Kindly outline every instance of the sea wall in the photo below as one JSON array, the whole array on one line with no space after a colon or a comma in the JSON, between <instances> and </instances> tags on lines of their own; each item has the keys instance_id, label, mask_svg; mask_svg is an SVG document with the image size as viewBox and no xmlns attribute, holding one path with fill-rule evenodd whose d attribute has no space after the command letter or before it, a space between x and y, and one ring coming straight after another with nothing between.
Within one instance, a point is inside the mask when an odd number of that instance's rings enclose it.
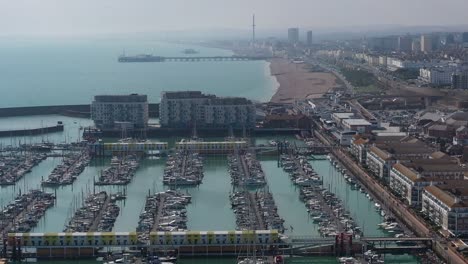
<instances>
[{"instance_id":1,"label":"sea wall","mask_svg":"<svg viewBox=\"0 0 468 264\"><path fill-rule=\"evenodd\" d=\"M64 130L64 126L61 124L56 124L58 125L45 127L40 128L26 129L12 130L8 130L0 131L0 137L24 136L28 136L44 134L49 133L59 132Z\"/></svg>"},{"instance_id":2,"label":"sea wall","mask_svg":"<svg viewBox=\"0 0 468 264\"><path fill-rule=\"evenodd\" d=\"M90 104L85 105L66 105L44 106L18 107L0 108L0 117L30 116L37 115L63 115L68 116L90 118ZM154 104L149 104L149 116L155 118L159 117L159 102Z\"/></svg>"}]
</instances>

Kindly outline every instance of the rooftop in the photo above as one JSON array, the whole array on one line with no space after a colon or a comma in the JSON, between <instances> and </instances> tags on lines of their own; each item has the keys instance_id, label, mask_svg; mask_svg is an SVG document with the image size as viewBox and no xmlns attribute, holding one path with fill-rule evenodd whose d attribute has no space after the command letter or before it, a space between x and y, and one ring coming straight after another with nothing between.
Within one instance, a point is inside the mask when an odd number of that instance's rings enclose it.
<instances>
[{"instance_id":1,"label":"rooftop","mask_svg":"<svg viewBox=\"0 0 468 264\"><path fill-rule=\"evenodd\" d=\"M93 99L97 102L106 102L110 103L121 102L147 102L147 95L131 94L129 95L96 95Z\"/></svg>"},{"instance_id":2,"label":"rooftop","mask_svg":"<svg viewBox=\"0 0 468 264\"><path fill-rule=\"evenodd\" d=\"M212 95L206 95L204 94L200 91L163 91L161 94L161 98L172 99L187 99L206 98L212 98L216 96Z\"/></svg>"},{"instance_id":3,"label":"rooftop","mask_svg":"<svg viewBox=\"0 0 468 264\"><path fill-rule=\"evenodd\" d=\"M443 131L453 130L449 125L443 124L435 124L431 125L428 129L430 130Z\"/></svg>"},{"instance_id":4,"label":"rooftop","mask_svg":"<svg viewBox=\"0 0 468 264\"><path fill-rule=\"evenodd\" d=\"M343 123L348 125L351 126L369 126L372 124L364 119L346 119L342 121L344 122Z\"/></svg>"},{"instance_id":5,"label":"rooftop","mask_svg":"<svg viewBox=\"0 0 468 264\"><path fill-rule=\"evenodd\" d=\"M253 103L249 100L245 98L237 97L224 97L220 98L214 98L210 100L210 105L248 105Z\"/></svg>"},{"instance_id":6,"label":"rooftop","mask_svg":"<svg viewBox=\"0 0 468 264\"><path fill-rule=\"evenodd\" d=\"M462 172L460 177L464 178L463 173L465 170L454 161L450 160L442 159L438 160L424 159L419 160L414 160L410 162L397 163L392 167L401 173L414 182L418 181L423 182L444 180L443 175L444 173L453 172ZM421 174L426 174L424 176Z\"/></svg>"},{"instance_id":7,"label":"rooftop","mask_svg":"<svg viewBox=\"0 0 468 264\"><path fill-rule=\"evenodd\" d=\"M368 143L369 141L368 139L360 138L359 138L353 141L354 146L355 145L362 145Z\"/></svg>"},{"instance_id":8,"label":"rooftop","mask_svg":"<svg viewBox=\"0 0 468 264\"><path fill-rule=\"evenodd\" d=\"M443 203L452 208L455 207L468 207L468 186L467 181L463 180L459 180L457 181L447 181L447 183L442 185L433 185L425 187L425 191L433 195Z\"/></svg>"},{"instance_id":9,"label":"rooftop","mask_svg":"<svg viewBox=\"0 0 468 264\"><path fill-rule=\"evenodd\" d=\"M348 119L354 116L354 113L347 112L345 113L333 113L332 115L335 117L339 119Z\"/></svg>"},{"instance_id":10,"label":"rooftop","mask_svg":"<svg viewBox=\"0 0 468 264\"><path fill-rule=\"evenodd\" d=\"M425 154L429 156L429 155L433 153L433 150L423 142L416 139L413 139L409 141L398 142L400 141L394 142L387 142L382 144L378 144L370 148L370 150L383 159L386 160L392 157L393 155L398 156L408 156Z\"/></svg>"}]
</instances>

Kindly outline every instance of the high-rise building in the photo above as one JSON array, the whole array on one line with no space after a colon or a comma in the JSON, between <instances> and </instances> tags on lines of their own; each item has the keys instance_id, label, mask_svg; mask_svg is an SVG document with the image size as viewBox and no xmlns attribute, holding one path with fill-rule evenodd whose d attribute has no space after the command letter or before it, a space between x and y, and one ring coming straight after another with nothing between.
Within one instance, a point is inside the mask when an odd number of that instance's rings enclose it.
<instances>
[{"instance_id":1,"label":"high-rise building","mask_svg":"<svg viewBox=\"0 0 468 264\"><path fill-rule=\"evenodd\" d=\"M468 32L464 32L463 34L462 32L462 42L464 43L468 43Z\"/></svg>"},{"instance_id":2,"label":"high-rise building","mask_svg":"<svg viewBox=\"0 0 468 264\"><path fill-rule=\"evenodd\" d=\"M399 36L398 39L397 50L401 52L410 52L412 49L412 42L413 40L411 36L407 35L405 36Z\"/></svg>"},{"instance_id":3,"label":"high-rise building","mask_svg":"<svg viewBox=\"0 0 468 264\"><path fill-rule=\"evenodd\" d=\"M97 127L103 129L112 129L122 125L128 128L146 128L148 121L148 106L147 95L130 94L132 95L99 95L94 97L94 100L91 105L91 117Z\"/></svg>"},{"instance_id":4,"label":"high-rise building","mask_svg":"<svg viewBox=\"0 0 468 264\"><path fill-rule=\"evenodd\" d=\"M463 34L462 32L462 45L464 48L468 48L468 32L464 32Z\"/></svg>"},{"instance_id":5,"label":"high-rise building","mask_svg":"<svg viewBox=\"0 0 468 264\"><path fill-rule=\"evenodd\" d=\"M255 121L256 111L255 106L251 101L244 98L230 97L221 98L213 95L208 95L204 94L199 91L182 91L180 92L162 92L160 107L160 124L164 127L187 128L193 127L204 128L251 128L255 127Z\"/></svg>"},{"instance_id":6,"label":"high-rise building","mask_svg":"<svg viewBox=\"0 0 468 264\"><path fill-rule=\"evenodd\" d=\"M308 47L312 46L313 42L313 32L311 31L307 31L307 46L310 46Z\"/></svg>"},{"instance_id":7,"label":"high-rise building","mask_svg":"<svg viewBox=\"0 0 468 264\"><path fill-rule=\"evenodd\" d=\"M431 38L432 46L432 50L434 51L439 49L441 45L441 36L438 34L432 34Z\"/></svg>"},{"instance_id":8,"label":"high-rise building","mask_svg":"<svg viewBox=\"0 0 468 264\"><path fill-rule=\"evenodd\" d=\"M445 38L445 45L450 45L455 43L455 38L453 34L447 34Z\"/></svg>"},{"instance_id":9,"label":"high-rise building","mask_svg":"<svg viewBox=\"0 0 468 264\"><path fill-rule=\"evenodd\" d=\"M430 35L422 35L421 38L421 51L424 52L431 52L432 50L432 39Z\"/></svg>"},{"instance_id":10,"label":"high-rise building","mask_svg":"<svg viewBox=\"0 0 468 264\"><path fill-rule=\"evenodd\" d=\"M453 73L457 70L456 69L455 67L444 66L446 67L438 66L440 67L435 67L421 68L420 71L420 79L428 83L435 85L450 85L452 82L452 77Z\"/></svg>"},{"instance_id":11,"label":"high-rise building","mask_svg":"<svg viewBox=\"0 0 468 264\"><path fill-rule=\"evenodd\" d=\"M452 88L455 89L468 89L468 70L459 70L452 75Z\"/></svg>"},{"instance_id":12,"label":"high-rise building","mask_svg":"<svg viewBox=\"0 0 468 264\"><path fill-rule=\"evenodd\" d=\"M393 51L397 49L398 45L398 38L395 36L389 36L385 37L378 37L372 38L368 40L368 45L370 49L377 51Z\"/></svg>"},{"instance_id":13,"label":"high-rise building","mask_svg":"<svg viewBox=\"0 0 468 264\"><path fill-rule=\"evenodd\" d=\"M295 44L299 42L299 28L289 28L288 31L288 40L291 44Z\"/></svg>"},{"instance_id":14,"label":"high-rise building","mask_svg":"<svg viewBox=\"0 0 468 264\"><path fill-rule=\"evenodd\" d=\"M412 46L412 51L417 53L418 52L422 51L421 50L421 44L420 40L415 39L414 41L413 39Z\"/></svg>"}]
</instances>

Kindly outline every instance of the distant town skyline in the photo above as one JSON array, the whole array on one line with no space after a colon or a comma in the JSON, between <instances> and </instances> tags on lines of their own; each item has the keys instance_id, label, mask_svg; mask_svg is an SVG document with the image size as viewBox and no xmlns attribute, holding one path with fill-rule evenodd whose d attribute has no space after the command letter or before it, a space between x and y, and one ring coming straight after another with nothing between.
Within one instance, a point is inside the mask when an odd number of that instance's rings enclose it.
<instances>
[{"instance_id":1,"label":"distant town skyline","mask_svg":"<svg viewBox=\"0 0 468 264\"><path fill-rule=\"evenodd\" d=\"M257 30L297 27L304 30L313 30L327 28L346 28L385 25L418 26L441 25L468 25L466 14L468 7L468 0L448 0L444 1L432 0L398 0L386 1L364 0L295 0L291 1L279 0L253 0L220 1L210 0L186 1L179 0L167 1L141 0L137 1L119 0L104 0L100 1L86 0L75 1L47 0L36 1L26 0L18 0L12 1L0 0L0 35L74 35L93 34L195 30L203 30L224 28L239 29L247 29L251 26L252 14L256 15Z\"/></svg>"}]
</instances>

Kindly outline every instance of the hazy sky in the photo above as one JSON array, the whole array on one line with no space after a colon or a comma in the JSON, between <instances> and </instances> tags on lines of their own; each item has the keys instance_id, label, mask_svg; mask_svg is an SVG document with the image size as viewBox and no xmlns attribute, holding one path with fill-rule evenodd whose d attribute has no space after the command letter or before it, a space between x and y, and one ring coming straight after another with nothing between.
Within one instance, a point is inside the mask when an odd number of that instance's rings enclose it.
<instances>
[{"instance_id":1,"label":"hazy sky","mask_svg":"<svg viewBox=\"0 0 468 264\"><path fill-rule=\"evenodd\" d=\"M373 24L418 25L439 25L468 24L468 0L163 0L0 0L0 35L19 34L84 34L178 30L225 28L248 29L251 23L251 15L255 12L259 31L262 28L277 29L295 26L317 29L327 27L357 26Z\"/></svg>"}]
</instances>

